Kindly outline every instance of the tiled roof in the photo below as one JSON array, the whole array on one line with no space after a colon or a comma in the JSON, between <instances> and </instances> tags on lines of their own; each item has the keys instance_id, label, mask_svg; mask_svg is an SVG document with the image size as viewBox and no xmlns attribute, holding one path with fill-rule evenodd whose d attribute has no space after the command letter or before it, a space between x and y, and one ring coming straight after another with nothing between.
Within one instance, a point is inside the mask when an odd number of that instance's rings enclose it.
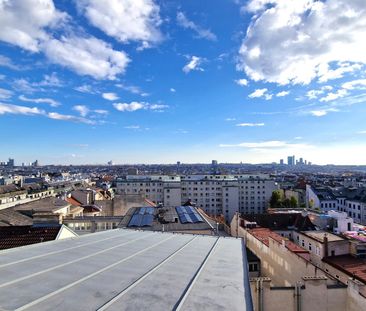
<instances>
[{"instance_id":1,"label":"tiled roof","mask_svg":"<svg viewBox=\"0 0 366 311\"><path fill-rule=\"evenodd\" d=\"M45 227L21 226L16 226L0 227L0 249L6 249L28 245L49 241L55 240L60 230L61 226L60 225L56 226Z\"/></svg>"},{"instance_id":2,"label":"tiled roof","mask_svg":"<svg viewBox=\"0 0 366 311\"><path fill-rule=\"evenodd\" d=\"M291 251L295 253L308 253L308 251L299 246L278 234L267 228L255 228L247 231L254 236L263 243L268 246L269 246L269 238L271 238L280 243L284 241L287 248Z\"/></svg>"},{"instance_id":3,"label":"tiled roof","mask_svg":"<svg viewBox=\"0 0 366 311\"><path fill-rule=\"evenodd\" d=\"M352 277L354 276L355 278L364 283L366 283L366 259L358 258L356 258L350 255L339 255L341 256L336 256L328 257L324 258L323 261L342 271Z\"/></svg>"},{"instance_id":4,"label":"tiled roof","mask_svg":"<svg viewBox=\"0 0 366 311\"><path fill-rule=\"evenodd\" d=\"M81 206L82 204L74 198L72 197L70 197L65 200L72 205L77 206Z\"/></svg>"}]
</instances>

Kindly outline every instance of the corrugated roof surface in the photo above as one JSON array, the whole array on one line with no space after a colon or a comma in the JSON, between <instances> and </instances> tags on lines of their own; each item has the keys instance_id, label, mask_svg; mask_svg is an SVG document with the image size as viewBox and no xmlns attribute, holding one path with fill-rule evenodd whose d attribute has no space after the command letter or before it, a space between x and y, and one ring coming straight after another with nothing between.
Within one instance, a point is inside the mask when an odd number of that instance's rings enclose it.
<instances>
[{"instance_id":1,"label":"corrugated roof surface","mask_svg":"<svg viewBox=\"0 0 366 311\"><path fill-rule=\"evenodd\" d=\"M14 250L0 252L0 309L11 310L17 309L22 310L138 310L252 310L245 252L241 239L152 232L117 229L76 238L45 243Z\"/></svg>"}]
</instances>

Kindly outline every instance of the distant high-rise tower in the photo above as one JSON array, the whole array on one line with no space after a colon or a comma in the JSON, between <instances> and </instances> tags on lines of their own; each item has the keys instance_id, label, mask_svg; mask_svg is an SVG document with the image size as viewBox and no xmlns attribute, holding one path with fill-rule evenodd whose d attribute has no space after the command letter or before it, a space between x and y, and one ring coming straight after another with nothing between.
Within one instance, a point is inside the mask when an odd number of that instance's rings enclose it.
<instances>
[{"instance_id":1,"label":"distant high-rise tower","mask_svg":"<svg viewBox=\"0 0 366 311\"><path fill-rule=\"evenodd\" d=\"M14 167L14 159L9 158L8 163L7 161L7 166L10 167Z\"/></svg>"},{"instance_id":2,"label":"distant high-rise tower","mask_svg":"<svg viewBox=\"0 0 366 311\"><path fill-rule=\"evenodd\" d=\"M290 167L291 166L295 165L295 156L288 156L288 160L287 163Z\"/></svg>"},{"instance_id":3,"label":"distant high-rise tower","mask_svg":"<svg viewBox=\"0 0 366 311\"><path fill-rule=\"evenodd\" d=\"M282 159L280 159L280 165L284 165L284 160Z\"/></svg>"}]
</instances>

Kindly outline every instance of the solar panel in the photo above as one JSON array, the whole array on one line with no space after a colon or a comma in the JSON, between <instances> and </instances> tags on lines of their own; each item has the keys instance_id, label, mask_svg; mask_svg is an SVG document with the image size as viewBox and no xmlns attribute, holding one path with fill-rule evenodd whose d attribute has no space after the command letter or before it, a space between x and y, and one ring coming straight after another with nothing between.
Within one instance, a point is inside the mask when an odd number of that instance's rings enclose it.
<instances>
[{"instance_id":1,"label":"solar panel","mask_svg":"<svg viewBox=\"0 0 366 311\"><path fill-rule=\"evenodd\" d=\"M154 208L150 207L142 207L140 208L135 210L135 211L129 222L128 227L136 227L147 226L151 226L154 218L153 213L154 215Z\"/></svg>"},{"instance_id":2,"label":"solar panel","mask_svg":"<svg viewBox=\"0 0 366 311\"><path fill-rule=\"evenodd\" d=\"M153 215L149 214L146 214L142 217L141 226L151 226L153 221Z\"/></svg>"}]
</instances>

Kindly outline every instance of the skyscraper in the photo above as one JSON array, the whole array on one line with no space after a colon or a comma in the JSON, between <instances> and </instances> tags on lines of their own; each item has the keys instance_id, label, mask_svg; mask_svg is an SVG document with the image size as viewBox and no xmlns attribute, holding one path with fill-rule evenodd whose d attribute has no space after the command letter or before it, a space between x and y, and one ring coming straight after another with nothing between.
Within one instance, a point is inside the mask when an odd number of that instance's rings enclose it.
<instances>
[{"instance_id":1,"label":"skyscraper","mask_svg":"<svg viewBox=\"0 0 366 311\"><path fill-rule=\"evenodd\" d=\"M295 156L288 156L288 160L287 163L290 167L291 166L295 165Z\"/></svg>"}]
</instances>

